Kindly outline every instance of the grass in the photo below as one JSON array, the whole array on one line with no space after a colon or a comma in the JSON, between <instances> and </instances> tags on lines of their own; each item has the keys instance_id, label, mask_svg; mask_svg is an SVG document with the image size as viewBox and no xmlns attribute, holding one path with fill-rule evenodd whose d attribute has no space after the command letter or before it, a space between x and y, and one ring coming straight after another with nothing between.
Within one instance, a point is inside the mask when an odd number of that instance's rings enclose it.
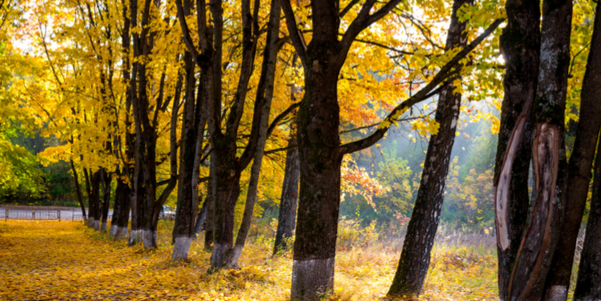
<instances>
[{"instance_id":1,"label":"grass","mask_svg":"<svg viewBox=\"0 0 602 301\"><path fill-rule=\"evenodd\" d=\"M203 236L191 245L189 262L183 263L171 263L171 222L160 222L158 234L158 250L146 251L139 246L129 248L124 241L113 242L108 235L93 231L76 222L31 222L10 221L0 225L0 286L0 300L287 300L290 293L292 255L288 253L278 257L272 257L272 230L267 226L254 231L240 261L243 270L207 274L210 253L203 251ZM462 236L442 235L435 246L423 296L418 300L497 300L495 249ZM376 241L360 244L339 250L336 261L335 289L327 300L382 300L391 284L399 258L400 241Z\"/></svg>"}]
</instances>

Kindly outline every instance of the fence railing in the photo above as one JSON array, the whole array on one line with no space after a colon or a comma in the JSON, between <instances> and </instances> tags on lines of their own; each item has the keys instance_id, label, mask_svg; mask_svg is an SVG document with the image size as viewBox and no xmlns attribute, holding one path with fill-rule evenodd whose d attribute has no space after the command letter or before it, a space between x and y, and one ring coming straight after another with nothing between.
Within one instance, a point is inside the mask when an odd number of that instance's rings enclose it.
<instances>
[{"instance_id":1,"label":"fence railing","mask_svg":"<svg viewBox=\"0 0 602 301\"><path fill-rule=\"evenodd\" d=\"M84 217L79 209L40 209L39 207L34 209L20 208L18 207L14 208L6 206L8 207L0 207L0 219L4 219L5 221L12 220L30 220L47 221L51 220L66 221L83 221ZM112 221L112 214L110 213L107 219L108 221Z\"/></svg>"}]
</instances>

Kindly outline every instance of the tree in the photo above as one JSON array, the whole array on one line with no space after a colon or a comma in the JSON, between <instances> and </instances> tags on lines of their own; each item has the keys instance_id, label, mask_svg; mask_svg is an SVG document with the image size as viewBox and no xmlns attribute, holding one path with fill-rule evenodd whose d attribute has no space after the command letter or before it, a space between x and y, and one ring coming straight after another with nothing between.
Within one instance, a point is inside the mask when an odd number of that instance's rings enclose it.
<instances>
[{"instance_id":1,"label":"tree","mask_svg":"<svg viewBox=\"0 0 602 301\"><path fill-rule=\"evenodd\" d=\"M450 159L455 139L462 98L462 94L455 92L455 82L461 81L461 77L453 76L443 83L439 96L435 121L440 125L438 131L433 134L430 139L421 182L405 239L402 253L395 278L388 294L392 296L419 295L422 289L430 263L430 256L437 231L443 203L446 180L450 164ZM464 5L473 5L473 1L457 0L453 3L451 22L447 36L446 51L467 46L467 21L460 21L459 14Z\"/></svg>"},{"instance_id":2,"label":"tree","mask_svg":"<svg viewBox=\"0 0 602 301\"><path fill-rule=\"evenodd\" d=\"M509 298L507 291L513 269L515 265L524 230L529 208L529 170L531 159L531 150L532 106L534 102L537 89L537 78L539 73L540 33L540 1L517 1L511 0L506 3L508 23L500 39L501 48L506 62L506 73L504 79L504 97L502 108L494 182L498 255L498 282L501 301Z\"/></svg>"},{"instance_id":3,"label":"tree","mask_svg":"<svg viewBox=\"0 0 602 301\"><path fill-rule=\"evenodd\" d=\"M600 144L598 147L598 155L596 161L593 196L591 201L590 212L587 225L586 236L583 247L574 297L574 300L582 301L591 300L599 300L601 296L600 282L600 232L601 228L600 221L601 212L600 195L601 190L600 163ZM598 16L600 11L598 7Z\"/></svg>"},{"instance_id":4,"label":"tree","mask_svg":"<svg viewBox=\"0 0 602 301\"><path fill-rule=\"evenodd\" d=\"M568 165L567 188L564 201L566 205L562 225L562 234L556 247L552 261L551 268L546 284L546 298L565 300L568 296L576 244L588 196L596 148L600 133L599 119L600 113L600 103L599 99L600 89L600 11L599 4L596 10L594 29L589 57L582 88L581 107L575 142Z\"/></svg>"},{"instance_id":5,"label":"tree","mask_svg":"<svg viewBox=\"0 0 602 301\"><path fill-rule=\"evenodd\" d=\"M448 62L422 90L395 108L371 135L363 139L342 145L339 137L340 111L337 92L338 78L354 41L361 32L384 17L402 1L391 0L378 8L375 7L376 1L367 1L361 8L356 18L349 22L346 31L339 35L340 19L349 9L339 10L338 1L311 1L311 20L314 28L311 42L307 45L299 29L290 1L281 0L291 40L302 63L305 73L305 96L298 113L298 143L301 167L299 205L294 251L293 278L291 293L291 300L316 300L320 294L333 290L334 266L341 179L341 164L344 155L372 146L381 139L402 114L416 104L429 98L431 93L452 74L451 70L500 24L501 20L496 21L480 36ZM354 7L358 2L351 2L350 8Z\"/></svg>"},{"instance_id":6,"label":"tree","mask_svg":"<svg viewBox=\"0 0 602 301\"><path fill-rule=\"evenodd\" d=\"M536 96L533 104L532 151L536 185L533 189L532 203L526 229L516 256L516 260L510 278L507 291L507 299L520 299L533 300L543 298L545 293L545 282L549 272L555 248L562 230L561 223L564 212L567 174L564 121L567 91L568 73L570 62L570 46L572 11L573 5L571 1L544 1L541 40L541 47ZM498 242L502 250L506 250L509 245L508 232L498 223ZM497 211L498 221L502 212Z\"/></svg>"}]
</instances>

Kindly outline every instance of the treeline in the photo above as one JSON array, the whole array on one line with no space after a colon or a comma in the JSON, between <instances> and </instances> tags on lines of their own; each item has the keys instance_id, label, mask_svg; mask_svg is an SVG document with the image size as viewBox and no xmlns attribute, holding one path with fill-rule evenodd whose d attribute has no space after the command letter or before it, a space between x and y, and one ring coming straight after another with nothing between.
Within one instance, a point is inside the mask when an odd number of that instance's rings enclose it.
<instances>
[{"instance_id":1,"label":"treeline","mask_svg":"<svg viewBox=\"0 0 602 301\"><path fill-rule=\"evenodd\" d=\"M63 143L44 152L45 159L69 162L78 201L85 216L84 198L88 196L88 226L147 248L157 248L157 227L162 206L175 194L177 207L173 238L173 261L186 261L192 240L204 229L207 248L211 249L210 270L237 269L257 208L258 196L268 193L280 199L275 252L293 250L291 300L315 300L333 290L337 235L342 197L347 190L362 194L376 208L391 200L389 208L408 224L398 269L388 294L394 297L421 294L446 197L475 198L475 208L492 188L500 269L500 300L567 300L577 236L585 208L600 129L600 58L599 7L592 3L544 0L541 15L539 1L507 1L505 9L495 1L454 0L441 3L401 1L268 0L152 1L59 1L9 2L11 23L14 37L29 38L25 56L12 44L4 66L10 76L1 95L23 109L18 111L3 108L3 117L49 124L43 132L57 136ZM463 181L475 181L475 192L459 195L452 149L466 122L461 116L492 121L499 136L495 170L481 178L469 170ZM408 124L413 134L429 140L419 176L408 192L403 163L393 149L386 151L379 182L355 163L361 156L353 155L381 144L391 127ZM599 298L600 186L599 157L576 299ZM478 100L491 102L501 109L501 120L465 104ZM568 157L566 125L568 119L576 127L575 140ZM259 182L262 178L277 178L279 197ZM527 178L532 164L535 183L530 197ZM377 199L389 187L397 200ZM107 219L112 199L114 204L111 225ZM506 62L502 66L498 47Z\"/></svg>"}]
</instances>

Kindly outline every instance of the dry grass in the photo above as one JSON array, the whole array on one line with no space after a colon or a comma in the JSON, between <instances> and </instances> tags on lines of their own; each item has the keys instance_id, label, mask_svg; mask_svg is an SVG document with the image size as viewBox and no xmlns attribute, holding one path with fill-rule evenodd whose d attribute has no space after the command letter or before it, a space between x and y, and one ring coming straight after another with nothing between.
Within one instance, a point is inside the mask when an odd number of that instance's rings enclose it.
<instances>
[{"instance_id":1,"label":"dry grass","mask_svg":"<svg viewBox=\"0 0 602 301\"><path fill-rule=\"evenodd\" d=\"M81 223L63 222L22 222L10 221L0 226L0 300L285 300L289 297L292 265L292 257L289 253L279 257L271 257L272 241L270 231L256 231L244 252L240 262L243 269L239 271L223 271L213 274L207 274L210 254L203 250L202 237L193 243L188 263L171 263L170 224L161 221L159 232L159 250L145 251L138 247L127 247L124 241L114 242L106 235L84 228ZM442 236L435 248L424 294L419 300L497 300L495 253L483 246L469 244L474 240L458 237L452 242L441 242ZM400 246L398 241L386 243L375 242L366 246L339 251L336 260L335 290L328 300L378 300L384 297L392 281L399 255Z\"/></svg>"}]
</instances>

